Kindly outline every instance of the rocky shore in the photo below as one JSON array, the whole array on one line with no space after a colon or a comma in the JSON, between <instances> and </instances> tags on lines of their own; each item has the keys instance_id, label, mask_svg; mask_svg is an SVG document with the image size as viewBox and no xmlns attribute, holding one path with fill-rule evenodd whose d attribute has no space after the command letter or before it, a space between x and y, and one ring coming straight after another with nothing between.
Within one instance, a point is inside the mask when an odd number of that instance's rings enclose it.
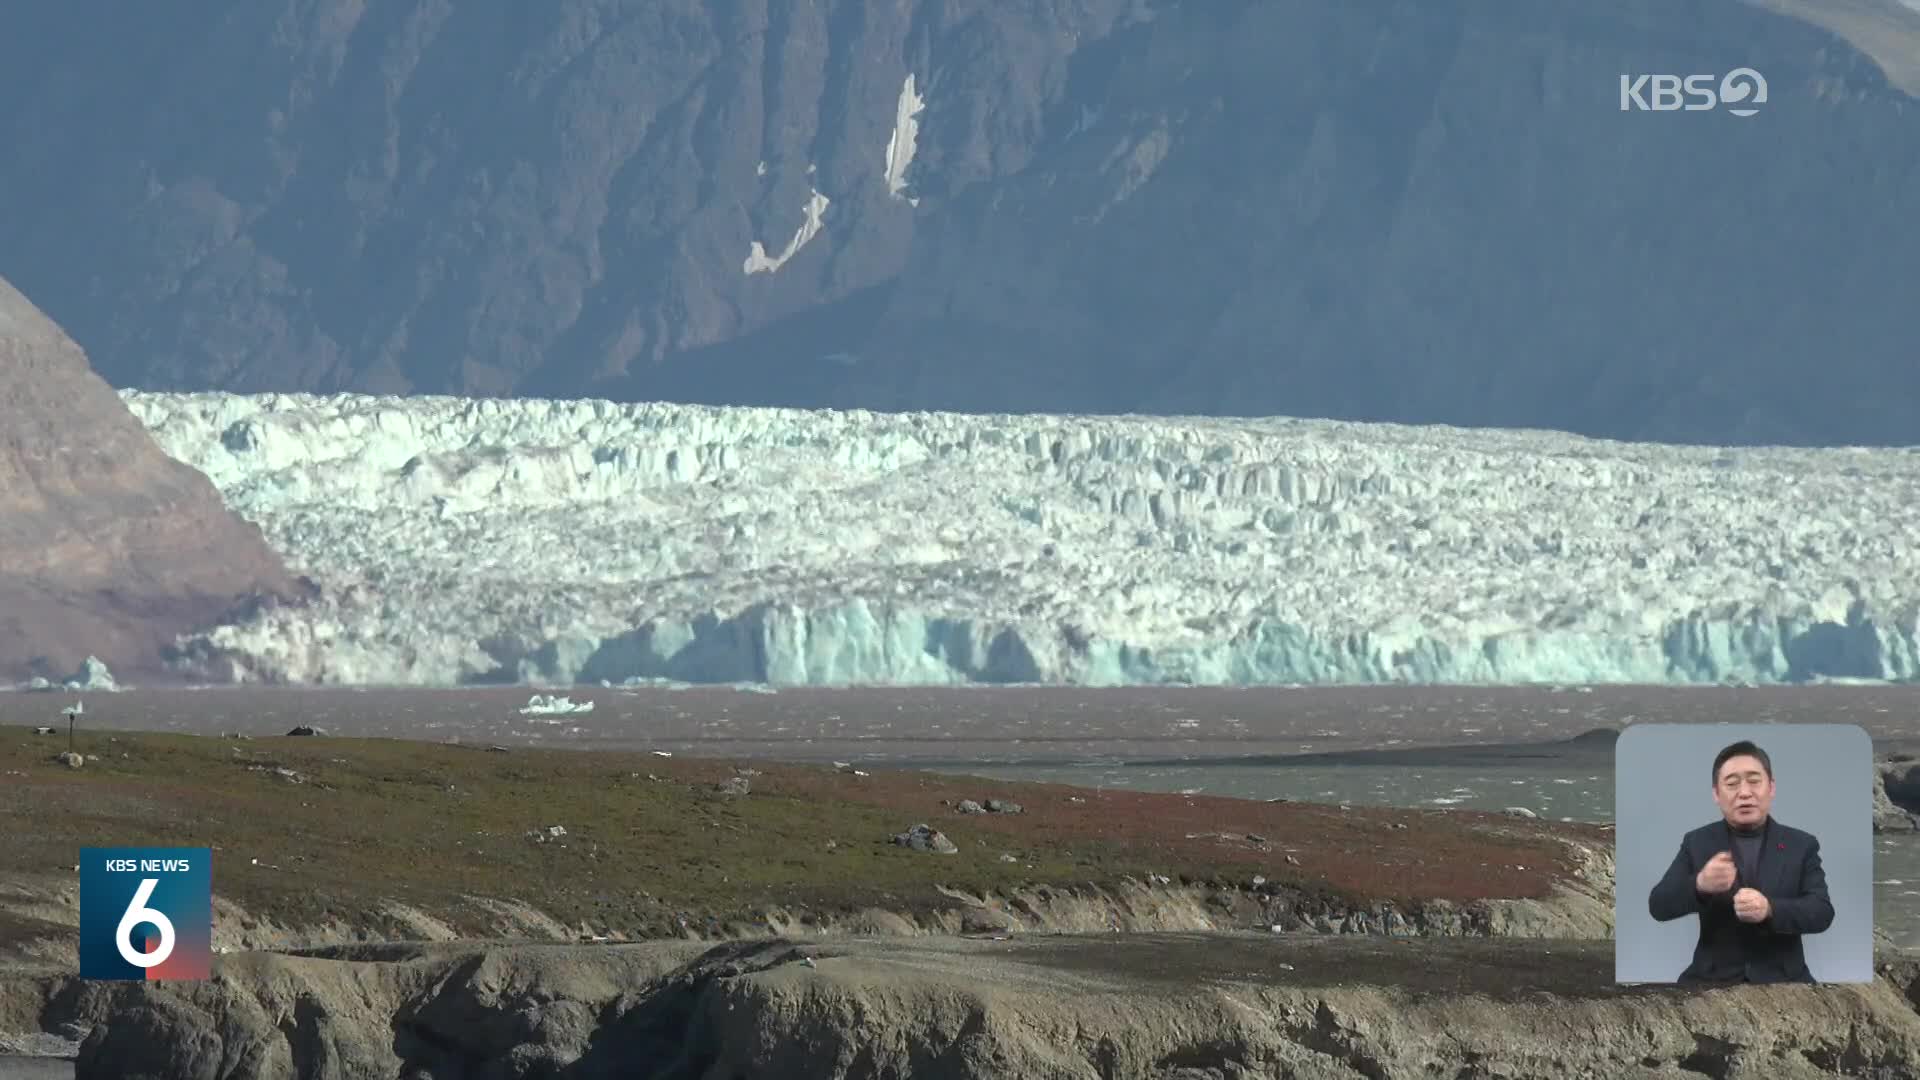
<instances>
[{"instance_id":1,"label":"rocky shore","mask_svg":"<svg viewBox=\"0 0 1920 1080\"><path fill-rule=\"evenodd\" d=\"M584 768L628 780L565 830L507 834L493 819L467 817L505 838L475 855L513 888L482 895L452 857L379 879L380 893L308 903L314 888L356 864L320 844L321 831L291 835L310 856L234 866L218 878L215 977L203 983L87 984L75 978L75 883L17 845L0 884L0 1034L0 1076L220 1080L258 1077L531 1080L536 1077L833 1077L1473 1078L1920 1077L1920 957L1883 947L1873 985L1687 992L1612 983L1613 860L1607 830L1513 815L1328 807L1012 784L981 790L969 779L637 756L629 760L331 739L227 740L120 734L100 772L15 768L26 779L0 792L0 815L82 796L130 815L200 811L224 851L254 850L263 812L240 795L284 791L333 802L344 817L378 817L442 788L452 813L479 814L459 793L491 791L486 808L538 800L551 812ZM1920 761L1889 753L1876 766L1877 829L1910 829ZM620 823L645 821L691 842L684 850L629 838L625 855L606 859ZM143 781L163 765L174 775L201 775L195 808L171 804ZM421 819L391 817L349 846L417 845ZM555 885L563 874L648 901L613 913L595 893ZM817 861L781 890L766 867L806 851ZM888 840L874 827L911 809L930 824ZM818 891L837 874L843 894Z\"/></svg>"},{"instance_id":2,"label":"rocky shore","mask_svg":"<svg viewBox=\"0 0 1920 1080\"><path fill-rule=\"evenodd\" d=\"M1920 754L1897 752L1878 757L1875 762L1873 804L1875 833L1912 833L1920 830L1920 815L1915 812L1920 806Z\"/></svg>"},{"instance_id":3,"label":"rocky shore","mask_svg":"<svg viewBox=\"0 0 1920 1080\"><path fill-rule=\"evenodd\" d=\"M873 907L834 923L770 925L754 935L707 941L697 927L678 940L582 942L558 920L524 909L522 941L380 941L393 927L285 925L222 900L215 978L201 984L86 984L46 951L0 972L0 1030L43 1032L37 1050L70 1056L73 1080L250 1080L255 1077L531 1080L536 1077L841 1078L1151 1077L1160 1080L1435 1077L1606 1078L1912 1077L1920 1073L1920 957L1883 951L1874 985L1690 992L1612 984L1610 852L1583 847L1568 883L1546 898L1429 903L1404 916L1392 907L1311 911L1311 900L1265 883L1180 883L1156 880L982 893L943 889L947 904L923 909ZM436 919L395 905L392 918L433 938Z\"/></svg>"},{"instance_id":4,"label":"rocky shore","mask_svg":"<svg viewBox=\"0 0 1920 1080\"><path fill-rule=\"evenodd\" d=\"M249 1080L256 1077L528 1080L535 1077L722 1078L1161 1078L1165 1079L1469 1077L1646 1080L1913 1076L1920 1057L1920 960L1886 957L1868 986L1741 988L1702 993L1611 985L1611 948L1605 941L1402 940L1360 935L1143 934L740 942L725 944L355 946L301 955L258 953L222 958L211 981L194 984L49 986L47 1007L89 1022L74 1068L77 1080Z\"/></svg>"}]
</instances>

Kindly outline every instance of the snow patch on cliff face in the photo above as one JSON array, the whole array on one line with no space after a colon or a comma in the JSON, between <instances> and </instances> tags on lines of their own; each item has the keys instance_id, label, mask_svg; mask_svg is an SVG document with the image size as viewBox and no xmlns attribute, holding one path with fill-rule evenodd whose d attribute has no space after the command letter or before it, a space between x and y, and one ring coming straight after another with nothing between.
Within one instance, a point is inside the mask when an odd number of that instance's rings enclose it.
<instances>
[{"instance_id":1,"label":"snow patch on cliff face","mask_svg":"<svg viewBox=\"0 0 1920 1080\"><path fill-rule=\"evenodd\" d=\"M122 396L168 452L200 469L326 597L307 609L273 609L183 643L201 674L324 683L613 682L936 683L1694 682L1920 678L1920 451L1686 448L1601 442L1557 434L1297 421L864 413L568 401L127 393Z\"/></svg>"},{"instance_id":2,"label":"snow patch on cliff face","mask_svg":"<svg viewBox=\"0 0 1920 1080\"><path fill-rule=\"evenodd\" d=\"M743 268L746 274L777 271L822 230L824 214L830 203L829 198L815 189L811 193L804 209L803 221L780 255L770 256L760 241L752 241Z\"/></svg>"},{"instance_id":3,"label":"snow patch on cliff face","mask_svg":"<svg viewBox=\"0 0 1920 1080\"><path fill-rule=\"evenodd\" d=\"M925 100L916 93L914 74L908 73L896 104L896 119L885 152L884 163L885 179L891 195L917 206L918 200L906 194L907 174L916 153L919 124L917 117L925 109Z\"/></svg>"}]
</instances>

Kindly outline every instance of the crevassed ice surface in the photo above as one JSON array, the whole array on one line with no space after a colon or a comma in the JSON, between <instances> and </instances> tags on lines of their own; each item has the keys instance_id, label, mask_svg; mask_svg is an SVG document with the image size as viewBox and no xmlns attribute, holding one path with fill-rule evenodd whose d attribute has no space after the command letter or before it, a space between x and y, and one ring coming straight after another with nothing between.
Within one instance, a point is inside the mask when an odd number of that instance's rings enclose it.
<instances>
[{"instance_id":1,"label":"crevassed ice surface","mask_svg":"<svg viewBox=\"0 0 1920 1080\"><path fill-rule=\"evenodd\" d=\"M1560 434L1306 421L888 414L569 401L125 392L122 396L170 454L202 470L325 595L312 606L273 608L184 641L192 665L209 676L322 683L617 682L633 679L800 684L893 683L1772 682L1824 677L1910 680L1920 673L1919 451L1684 448L1594 441Z\"/></svg>"}]
</instances>

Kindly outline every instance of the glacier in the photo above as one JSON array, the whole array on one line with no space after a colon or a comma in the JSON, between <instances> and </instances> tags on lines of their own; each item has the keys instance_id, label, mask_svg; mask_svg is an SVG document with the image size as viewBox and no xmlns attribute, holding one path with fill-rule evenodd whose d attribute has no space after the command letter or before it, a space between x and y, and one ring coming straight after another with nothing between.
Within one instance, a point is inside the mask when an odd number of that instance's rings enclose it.
<instances>
[{"instance_id":1,"label":"glacier","mask_svg":"<svg viewBox=\"0 0 1920 1080\"><path fill-rule=\"evenodd\" d=\"M210 681L370 685L585 684L657 681L791 685L915 684L1748 683L1920 677L1920 450L1690 447L1609 442L1544 431L1480 430L1286 419L880 413L573 401L124 391L121 397L169 454L199 469L321 593L311 604L267 607L178 642L180 670Z\"/></svg>"}]
</instances>

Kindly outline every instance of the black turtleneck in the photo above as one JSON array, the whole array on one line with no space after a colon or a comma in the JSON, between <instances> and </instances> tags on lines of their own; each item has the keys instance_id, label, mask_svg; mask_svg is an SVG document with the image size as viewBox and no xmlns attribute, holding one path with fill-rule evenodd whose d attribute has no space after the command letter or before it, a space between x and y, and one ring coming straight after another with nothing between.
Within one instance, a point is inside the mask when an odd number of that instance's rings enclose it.
<instances>
[{"instance_id":1,"label":"black turtleneck","mask_svg":"<svg viewBox=\"0 0 1920 1080\"><path fill-rule=\"evenodd\" d=\"M1749 884L1758 880L1758 862L1765 830L1765 822L1747 830L1729 824L1733 840L1735 860L1742 882Z\"/></svg>"}]
</instances>

